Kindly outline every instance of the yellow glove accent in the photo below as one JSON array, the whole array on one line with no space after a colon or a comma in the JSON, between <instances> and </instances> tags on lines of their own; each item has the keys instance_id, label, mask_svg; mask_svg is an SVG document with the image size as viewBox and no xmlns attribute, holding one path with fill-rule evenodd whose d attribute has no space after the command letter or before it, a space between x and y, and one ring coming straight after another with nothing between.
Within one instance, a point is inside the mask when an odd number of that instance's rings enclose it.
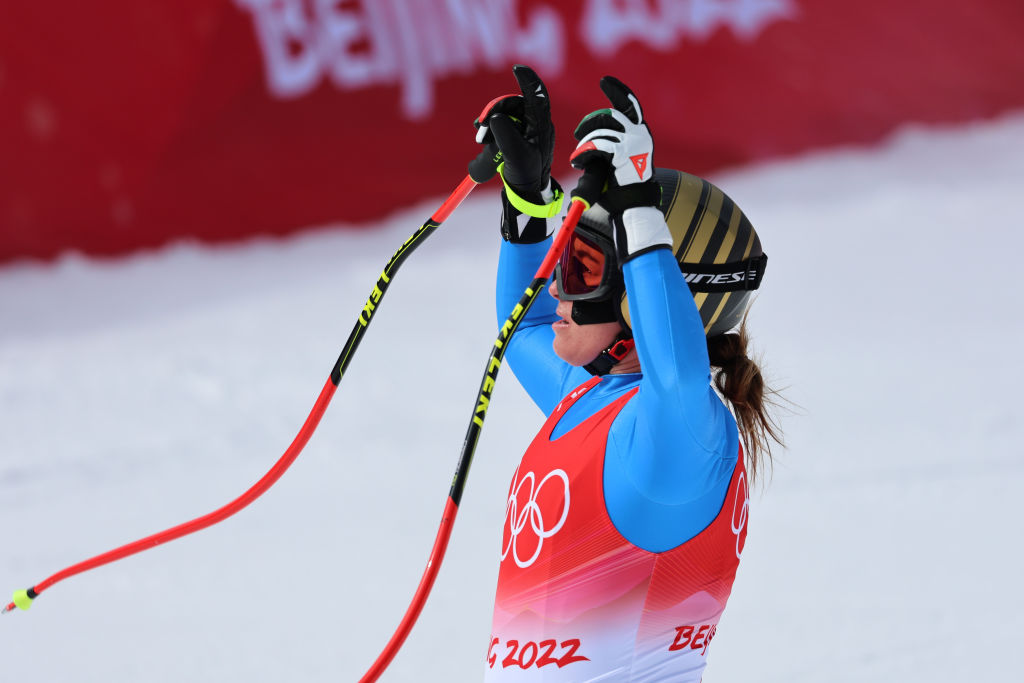
<instances>
[{"instance_id":1,"label":"yellow glove accent","mask_svg":"<svg viewBox=\"0 0 1024 683\"><path fill-rule=\"evenodd\" d=\"M498 172L502 179L507 197L512 205L522 213L533 217L544 218L549 218L557 216L561 210L564 193L556 184L554 188L554 199L549 203L544 205L534 204L518 196L504 178L503 172L504 162L498 165Z\"/></svg>"}]
</instances>

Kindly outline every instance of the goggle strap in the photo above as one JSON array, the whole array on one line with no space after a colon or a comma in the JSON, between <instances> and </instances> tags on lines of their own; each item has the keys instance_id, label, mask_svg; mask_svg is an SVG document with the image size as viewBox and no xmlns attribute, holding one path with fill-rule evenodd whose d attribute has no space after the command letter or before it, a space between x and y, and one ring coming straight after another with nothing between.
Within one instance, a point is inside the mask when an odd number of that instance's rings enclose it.
<instances>
[{"instance_id":1,"label":"goggle strap","mask_svg":"<svg viewBox=\"0 0 1024 683\"><path fill-rule=\"evenodd\" d=\"M713 293L755 290L759 288L767 264L767 254L762 254L744 261L721 264L679 264L691 292Z\"/></svg>"}]
</instances>

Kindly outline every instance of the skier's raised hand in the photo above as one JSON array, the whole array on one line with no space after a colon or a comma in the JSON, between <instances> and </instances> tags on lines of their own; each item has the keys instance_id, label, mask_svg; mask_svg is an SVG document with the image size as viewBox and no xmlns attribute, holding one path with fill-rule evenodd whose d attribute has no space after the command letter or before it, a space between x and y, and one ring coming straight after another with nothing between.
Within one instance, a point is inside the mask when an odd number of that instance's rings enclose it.
<instances>
[{"instance_id":1,"label":"skier's raised hand","mask_svg":"<svg viewBox=\"0 0 1024 683\"><path fill-rule=\"evenodd\" d=\"M612 76L605 76L599 84L613 107L595 111L583 118L573 134L579 142L571 157L572 166L588 170L604 164L611 169L607 189L599 200L616 224L616 241L623 261L652 248L672 246L672 239L661 212L656 208L661 198L661 188L653 176L653 140L637 97L625 84Z\"/></svg>"},{"instance_id":2,"label":"skier's raised hand","mask_svg":"<svg viewBox=\"0 0 1024 683\"><path fill-rule=\"evenodd\" d=\"M653 175L653 140L636 96L625 84L611 76L605 76L599 84L613 107L597 110L584 117L573 133L579 142L571 158L572 165L582 169L593 163L607 163L612 167L614 180L619 186L648 181Z\"/></svg>"},{"instance_id":3,"label":"skier's raised hand","mask_svg":"<svg viewBox=\"0 0 1024 683\"><path fill-rule=\"evenodd\" d=\"M497 160L504 185L504 212L501 230L505 238L517 242L533 242L542 240L552 232L545 219L555 217L561 208L562 190L551 177L555 134L551 116L551 104L547 89L540 77L529 66L517 65L512 70L522 94L503 95L488 103L475 121L477 142L485 146L474 164Z\"/></svg>"}]
</instances>

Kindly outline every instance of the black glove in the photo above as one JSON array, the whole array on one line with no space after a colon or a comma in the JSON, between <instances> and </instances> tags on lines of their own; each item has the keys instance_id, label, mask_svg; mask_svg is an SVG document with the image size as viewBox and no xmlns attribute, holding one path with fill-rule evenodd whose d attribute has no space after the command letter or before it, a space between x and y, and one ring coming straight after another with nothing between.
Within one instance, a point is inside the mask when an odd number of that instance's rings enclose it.
<instances>
[{"instance_id":1,"label":"black glove","mask_svg":"<svg viewBox=\"0 0 1024 683\"><path fill-rule=\"evenodd\" d=\"M636 95L615 77L605 76L599 84L614 108L596 111L586 116L576 128L574 135L579 142L570 160L576 168L591 169L596 165L605 165L611 169L607 188L599 201L611 216L616 228L616 242L622 262L654 248L672 247L672 238L663 216L657 208L661 197L660 187L653 177L653 141Z\"/></svg>"},{"instance_id":2,"label":"black glove","mask_svg":"<svg viewBox=\"0 0 1024 683\"><path fill-rule=\"evenodd\" d=\"M513 72L522 94L499 97L489 103L474 123L477 128L476 140L486 146L473 164L489 159L500 159L499 169L504 183L502 233L506 240L517 242L537 242L546 238L553 229L546 224L561 211L562 190L550 175L555 137L547 88L537 74L527 66L515 65Z\"/></svg>"}]
</instances>

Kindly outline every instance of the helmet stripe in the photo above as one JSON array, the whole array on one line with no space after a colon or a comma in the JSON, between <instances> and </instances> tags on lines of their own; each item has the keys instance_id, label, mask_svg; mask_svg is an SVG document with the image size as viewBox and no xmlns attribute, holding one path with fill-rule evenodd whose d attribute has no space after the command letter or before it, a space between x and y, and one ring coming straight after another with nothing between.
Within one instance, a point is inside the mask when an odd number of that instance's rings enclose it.
<instances>
[{"instance_id":1,"label":"helmet stripe","mask_svg":"<svg viewBox=\"0 0 1024 683\"><path fill-rule=\"evenodd\" d=\"M737 230L736 240L732 249L725 259L724 263L736 263L745 260L750 257L752 250L755 245L756 235L746 216L740 212L739 223Z\"/></svg>"},{"instance_id":2,"label":"helmet stripe","mask_svg":"<svg viewBox=\"0 0 1024 683\"><path fill-rule=\"evenodd\" d=\"M719 263L714 259L721 249L729 234L732 219L736 211L735 205L731 199L723 193L722 205L718 215L718 219L711 232L708 243L700 259L700 263Z\"/></svg>"},{"instance_id":3,"label":"helmet stripe","mask_svg":"<svg viewBox=\"0 0 1024 683\"><path fill-rule=\"evenodd\" d=\"M715 264L724 264L729 262L728 258L735 244L737 238L740 221L742 213L734 204L730 220L726 237L715 255L713 262Z\"/></svg>"},{"instance_id":4,"label":"helmet stripe","mask_svg":"<svg viewBox=\"0 0 1024 683\"><path fill-rule=\"evenodd\" d=\"M726 308L729 301L732 296L733 292L720 293L721 299L718 301L714 311L704 329L706 335L708 335L710 331L717 321L722 313Z\"/></svg>"},{"instance_id":5,"label":"helmet stripe","mask_svg":"<svg viewBox=\"0 0 1024 683\"><path fill-rule=\"evenodd\" d=\"M658 178L656 172L656 177L662 185L662 197L660 209L663 207L662 212L666 218L666 222L670 221L677 199L682 195L681 191L683 184L683 176L680 174L672 174L672 188L666 187L662 178ZM672 225L670 224L670 231L675 235L675 231L672 231Z\"/></svg>"},{"instance_id":6,"label":"helmet stripe","mask_svg":"<svg viewBox=\"0 0 1024 683\"><path fill-rule=\"evenodd\" d=\"M721 191L713 187L705 210L692 240L683 255L679 260L684 263L701 262L707 248L715 226L718 222L724 196Z\"/></svg>"},{"instance_id":7,"label":"helmet stripe","mask_svg":"<svg viewBox=\"0 0 1024 683\"><path fill-rule=\"evenodd\" d=\"M747 243L744 250L742 257L743 259L747 259L750 255L753 246L755 241L756 235L753 230L750 230L748 234Z\"/></svg>"},{"instance_id":8,"label":"helmet stripe","mask_svg":"<svg viewBox=\"0 0 1024 683\"><path fill-rule=\"evenodd\" d=\"M713 187L707 180L701 180L701 189L698 201L691 211L690 220L685 232L681 235L679 247L676 250L676 255L678 260L682 261L689 250L690 246L698 231L697 229L702 221L707 210L709 199ZM670 223L670 229L674 227ZM683 220L682 215L679 220Z\"/></svg>"}]
</instances>

